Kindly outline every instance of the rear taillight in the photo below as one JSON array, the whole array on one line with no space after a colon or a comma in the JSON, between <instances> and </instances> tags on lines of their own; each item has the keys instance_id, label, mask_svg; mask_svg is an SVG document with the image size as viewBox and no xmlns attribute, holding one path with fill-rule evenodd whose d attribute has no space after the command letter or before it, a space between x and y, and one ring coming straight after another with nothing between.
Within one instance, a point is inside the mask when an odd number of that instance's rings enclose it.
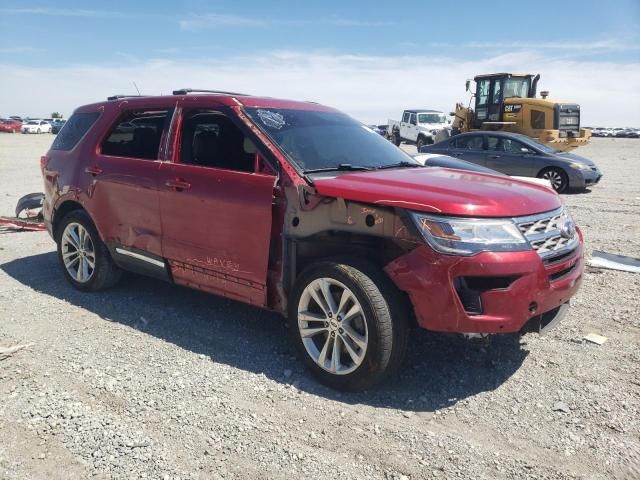
<instances>
[{"instance_id":1,"label":"rear taillight","mask_svg":"<svg viewBox=\"0 0 640 480\"><path fill-rule=\"evenodd\" d=\"M44 169L46 167L49 160L49 157L45 155L42 155L40 159L40 165L41 169Z\"/></svg>"}]
</instances>

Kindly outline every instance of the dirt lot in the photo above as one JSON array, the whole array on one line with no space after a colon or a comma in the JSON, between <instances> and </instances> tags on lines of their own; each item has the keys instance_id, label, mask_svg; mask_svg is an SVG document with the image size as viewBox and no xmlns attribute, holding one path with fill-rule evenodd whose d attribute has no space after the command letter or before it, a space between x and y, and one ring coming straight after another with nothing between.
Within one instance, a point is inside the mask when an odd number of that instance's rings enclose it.
<instances>
[{"instance_id":1,"label":"dirt lot","mask_svg":"<svg viewBox=\"0 0 640 480\"><path fill-rule=\"evenodd\" d=\"M547 336L526 335L518 344L499 337L487 348L450 336L416 333L407 364L398 378L363 394L340 394L320 386L304 372L290 351L281 317L233 302L133 275L110 292L82 295L66 284L56 262L53 243L46 233L0 233L0 345L33 344L0 362L0 479L81 478L317 478L624 479L640 479L640 274L588 269L582 287L565 322ZM640 139L596 139L578 152L594 159L605 173L604 181L590 192L562 195L586 235L588 253L596 249L640 257ZM11 215L19 195L41 190L38 157L48 149L52 136L0 135L0 215ZM594 331L609 338L602 346L585 343L582 336Z\"/></svg>"}]
</instances>

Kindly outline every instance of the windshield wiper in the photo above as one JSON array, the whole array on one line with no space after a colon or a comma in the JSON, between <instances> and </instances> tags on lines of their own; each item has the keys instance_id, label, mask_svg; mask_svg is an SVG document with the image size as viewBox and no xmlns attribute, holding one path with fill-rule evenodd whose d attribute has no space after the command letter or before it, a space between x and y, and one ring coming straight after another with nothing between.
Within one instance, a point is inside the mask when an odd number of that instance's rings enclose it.
<instances>
[{"instance_id":1,"label":"windshield wiper","mask_svg":"<svg viewBox=\"0 0 640 480\"><path fill-rule=\"evenodd\" d=\"M371 170L372 168L370 167L355 165L348 163L342 163L333 167L326 167L322 168L305 170L303 173L305 174L335 171L358 171Z\"/></svg>"},{"instance_id":2,"label":"windshield wiper","mask_svg":"<svg viewBox=\"0 0 640 480\"><path fill-rule=\"evenodd\" d=\"M376 167L375 168L379 170L380 169L401 168L416 168L425 166L419 163L414 163L407 161L400 161L402 162Z\"/></svg>"}]
</instances>

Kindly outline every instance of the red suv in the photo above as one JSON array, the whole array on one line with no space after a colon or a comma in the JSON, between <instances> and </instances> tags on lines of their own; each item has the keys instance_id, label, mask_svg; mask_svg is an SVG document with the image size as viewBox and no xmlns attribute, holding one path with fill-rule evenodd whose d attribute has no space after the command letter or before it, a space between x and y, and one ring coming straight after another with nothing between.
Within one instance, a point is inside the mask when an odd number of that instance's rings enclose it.
<instances>
[{"instance_id":1,"label":"red suv","mask_svg":"<svg viewBox=\"0 0 640 480\"><path fill-rule=\"evenodd\" d=\"M57 243L59 259L66 279L79 290L96 291L115 285L125 269L276 311L288 317L291 334L309 368L323 382L338 389L361 390L379 381L400 365L413 324L432 331L488 334L546 330L558 321L581 283L583 268L583 237L553 190L500 176L423 166L369 128L336 110L310 102L298 102L220 92L181 90L168 97L111 97L108 101L79 107L61 130L47 155L41 159L46 191L44 210L49 232Z\"/></svg>"}]
</instances>

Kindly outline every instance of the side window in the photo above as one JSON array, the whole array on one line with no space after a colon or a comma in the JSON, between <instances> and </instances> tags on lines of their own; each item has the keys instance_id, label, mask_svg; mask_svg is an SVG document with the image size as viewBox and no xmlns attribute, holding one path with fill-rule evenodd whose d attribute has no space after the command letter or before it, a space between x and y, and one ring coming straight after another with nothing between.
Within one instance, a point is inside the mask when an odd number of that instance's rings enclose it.
<instances>
[{"instance_id":1,"label":"side window","mask_svg":"<svg viewBox=\"0 0 640 480\"><path fill-rule=\"evenodd\" d=\"M159 147L164 127L169 118L169 110L149 110L145 111L131 111L120 117L102 145L102 154L115 156L154 160L158 158Z\"/></svg>"},{"instance_id":2,"label":"side window","mask_svg":"<svg viewBox=\"0 0 640 480\"><path fill-rule=\"evenodd\" d=\"M490 79L486 79L480 81L478 85L477 92L477 106L487 106L488 102L490 83Z\"/></svg>"},{"instance_id":3,"label":"side window","mask_svg":"<svg viewBox=\"0 0 640 480\"><path fill-rule=\"evenodd\" d=\"M227 116L219 112L199 111L186 114L182 129L182 140L180 153L181 163L193 165L254 173L257 147Z\"/></svg>"},{"instance_id":4,"label":"side window","mask_svg":"<svg viewBox=\"0 0 640 480\"><path fill-rule=\"evenodd\" d=\"M404 112L402 120L402 122L406 122L405 123L409 122L410 113L408 112Z\"/></svg>"},{"instance_id":5,"label":"side window","mask_svg":"<svg viewBox=\"0 0 640 480\"><path fill-rule=\"evenodd\" d=\"M488 137L487 135L487 149L491 151L500 150L502 146L501 139L500 137L493 136L489 135Z\"/></svg>"},{"instance_id":6,"label":"side window","mask_svg":"<svg viewBox=\"0 0 640 480\"><path fill-rule=\"evenodd\" d=\"M416 125L417 123L416 114L412 113L410 116L410 122L412 125Z\"/></svg>"},{"instance_id":7,"label":"side window","mask_svg":"<svg viewBox=\"0 0 640 480\"><path fill-rule=\"evenodd\" d=\"M64 125L57 135L51 147L54 150L62 150L66 151L71 150L77 145L80 140L95 122L101 113L98 112L91 112L87 113L74 113Z\"/></svg>"},{"instance_id":8,"label":"side window","mask_svg":"<svg viewBox=\"0 0 640 480\"><path fill-rule=\"evenodd\" d=\"M492 99L492 104L500 104L502 100L502 91L501 87L502 83L500 80L495 80L494 85Z\"/></svg>"},{"instance_id":9,"label":"side window","mask_svg":"<svg viewBox=\"0 0 640 480\"><path fill-rule=\"evenodd\" d=\"M459 149L472 150L483 150L483 140L481 135L469 135L471 136L460 137L455 140L455 148Z\"/></svg>"},{"instance_id":10,"label":"side window","mask_svg":"<svg viewBox=\"0 0 640 480\"><path fill-rule=\"evenodd\" d=\"M502 147L502 151L513 154L522 154L532 152L526 145L518 141L510 139L503 138L501 143Z\"/></svg>"}]
</instances>

